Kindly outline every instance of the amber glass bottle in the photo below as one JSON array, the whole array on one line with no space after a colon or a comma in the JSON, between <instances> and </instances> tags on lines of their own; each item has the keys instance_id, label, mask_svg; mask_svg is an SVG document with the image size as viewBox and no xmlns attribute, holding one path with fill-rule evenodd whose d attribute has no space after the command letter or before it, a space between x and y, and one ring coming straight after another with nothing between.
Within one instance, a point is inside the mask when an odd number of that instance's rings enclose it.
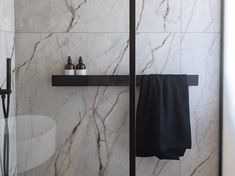
<instances>
[{"instance_id":1,"label":"amber glass bottle","mask_svg":"<svg viewBox=\"0 0 235 176\"><path fill-rule=\"evenodd\" d=\"M86 75L86 66L83 62L83 60L81 56L79 58L79 62L76 66L76 75Z\"/></svg>"},{"instance_id":2,"label":"amber glass bottle","mask_svg":"<svg viewBox=\"0 0 235 176\"><path fill-rule=\"evenodd\" d=\"M71 56L68 56L68 60L66 65L65 66L65 75L75 75L75 67L73 63L72 62Z\"/></svg>"}]
</instances>

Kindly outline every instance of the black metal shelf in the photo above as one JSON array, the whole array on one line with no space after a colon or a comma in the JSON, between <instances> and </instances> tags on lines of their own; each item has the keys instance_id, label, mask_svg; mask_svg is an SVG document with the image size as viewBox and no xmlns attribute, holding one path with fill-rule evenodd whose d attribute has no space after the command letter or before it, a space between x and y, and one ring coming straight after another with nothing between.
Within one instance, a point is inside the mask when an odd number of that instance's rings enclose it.
<instances>
[{"instance_id":1,"label":"black metal shelf","mask_svg":"<svg viewBox=\"0 0 235 176\"><path fill-rule=\"evenodd\" d=\"M73 76L57 75L53 75L52 78L52 86L128 86L129 84L129 75L95 75L77 76ZM199 76L197 75L187 75L188 79L189 86L198 86L199 78ZM137 75L136 77L136 81L137 87L139 84L141 75Z\"/></svg>"}]
</instances>

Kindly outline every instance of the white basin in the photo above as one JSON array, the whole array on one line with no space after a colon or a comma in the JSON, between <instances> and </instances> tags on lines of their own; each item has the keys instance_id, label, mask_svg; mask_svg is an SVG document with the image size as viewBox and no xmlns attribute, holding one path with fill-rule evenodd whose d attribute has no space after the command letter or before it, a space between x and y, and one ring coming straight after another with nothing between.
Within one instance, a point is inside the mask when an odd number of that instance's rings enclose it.
<instances>
[{"instance_id":1,"label":"white basin","mask_svg":"<svg viewBox=\"0 0 235 176\"><path fill-rule=\"evenodd\" d=\"M16 121L17 151L17 173L21 173L34 168L40 165L46 161L55 153L56 145L56 122L52 119L48 117L40 115L25 115L16 117Z\"/></svg>"}]
</instances>

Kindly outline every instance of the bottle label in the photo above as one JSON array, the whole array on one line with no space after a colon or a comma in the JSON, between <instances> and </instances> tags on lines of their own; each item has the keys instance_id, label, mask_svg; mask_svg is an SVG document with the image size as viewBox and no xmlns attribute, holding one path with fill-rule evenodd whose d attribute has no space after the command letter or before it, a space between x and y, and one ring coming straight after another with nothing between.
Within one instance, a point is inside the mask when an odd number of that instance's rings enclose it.
<instances>
[{"instance_id":1,"label":"bottle label","mask_svg":"<svg viewBox=\"0 0 235 176\"><path fill-rule=\"evenodd\" d=\"M86 69L78 70L77 68L76 73L76 75L86 75Z\"/></svg>"},{"instance_id":2,"label":"bottle label","mask_svg":"<svg viewBox=\"0 0 235 176\"><path fill-rule=\"evenodd\" d=\"M65 75L75 75L75 71L73 70L65 70Z\"/></svg>"}]
</instances>

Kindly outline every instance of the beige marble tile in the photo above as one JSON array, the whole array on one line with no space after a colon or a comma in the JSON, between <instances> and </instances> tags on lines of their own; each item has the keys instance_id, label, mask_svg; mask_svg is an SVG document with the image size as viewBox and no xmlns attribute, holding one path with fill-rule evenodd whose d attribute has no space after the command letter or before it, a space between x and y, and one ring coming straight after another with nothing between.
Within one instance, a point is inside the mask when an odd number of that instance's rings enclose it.
<instances>
[{"instance_id":1,"label":"beige marble tile","mask_svg":"<svg viewBox=\"0 0 235 176\"><path fill-rule=\"evenodd\" d=\"M154 0L156 1L148 0L137 0L136 3L137 11L136 16L137 24L137 31L140 32L180 32L181 16L181 1L179 0Z\"/></svg>"},{"instance_id":2,"label":"beige marble tile","mask_svg":"<svg viewBox=\"0 0 235 176\"><path fill-rule=\"evenodd\" d=\"M137 68L137 74L167 74L172 73L170 74L176 73L174 74L180 73L180 35L177 33L166 33L162 34L158 33L138 33L137 38L136 46L137 46L136 52L137 58L136 56Z\"/></svg>"},{"instance_id":3,"label":"beige marble tile","mask_svg":"<svg viewBox=\"0 0 235 176\"><path fill-rule=\"evenodd\" d=\"M123 51L123 47L126 43L126 35L109 34L100 36L83 34L69 34L16 34L17 42L27 41L19 47L19 50L26 50L29 52L21 53L17 53L16 69L17 81L17 95L17 100L21 100L21 103L17 104L17 113L42 113L54 119L57 123L58 131L57 133L58 149L55 156L49 164L49 168L41 168L43 172L65 175L75 175L78 171L86 175L100 175L108 173L114 173L116 167L122 167L124 175L128 170L128 88L111 88L106 87L88 88L52 88L49 77L53 74L61 74L65 63L65 59L68 53L74 58L82 53L88 66L88 74L90 69L94 72L99 73L100 68L91 64L99 58L108 59L100 66L107 70L112 62L108 61L119 59L119 53ZM91 51L88 55L87 46L83 43L89 44ZM96 43L103 40L103 45ZM111 50L110 47L117 48ZM115 70L110 67L110 71ZM123 152L123 155L118 154Z\"/></svg>"},{"instance_id":4,"label":"beige marble tile","mask_svg":"<svg viewBox=\"0 0 235 176\"><path fill-rule=\"evenodd\" d=\"M16 32L87 32L87 27L86 0L77 0L79 1L71 0L58 0L54 1L48 0L41 1L31 0L22 0L18 1L15 1L15 12L17 15L15 16L16 22Z\"/></svg>"},{"instance_id":5,"label":"beige marble tile","mask_svg":"<svg viewBox=\"0 0 235 176\"><path fill-rule=\"evenodd\" d=\"M95 0L93 1L87 1L88 7L87 11L88 17L88 32L129 32L129 1L125 0Z\"/></svg>"}]
</instances>

